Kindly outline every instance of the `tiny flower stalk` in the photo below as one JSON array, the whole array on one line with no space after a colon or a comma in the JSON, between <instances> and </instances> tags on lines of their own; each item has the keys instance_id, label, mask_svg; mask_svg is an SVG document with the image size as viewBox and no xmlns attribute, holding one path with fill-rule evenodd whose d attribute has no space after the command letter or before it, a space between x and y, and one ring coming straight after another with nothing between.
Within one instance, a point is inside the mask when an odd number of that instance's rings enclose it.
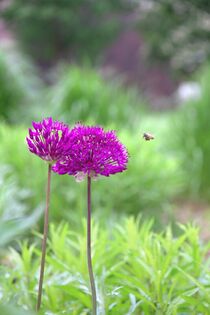
<instances>
[{"instance_id":1,"label":"tiny flower stalk","mask_svg":"<svg viewBox=\"0 0 210 315\"><path fill-rule=\"evenodd\" d=\"M29 151L34 154L38 156L48 164L48 175L46 197L46 204L44 216L44 229L42 245L42 252L40 268L40 272L38 290L38 294L36 308L38 312L41 306L42 296L42 292L44 276L45 262L47 239L48 235L49 215L50 196L51 176L52 166L66 155L69 150L69 137L70 131L68 127L61 122L55 121L51 118L47 118L40 122L32 122L33 129L29 129L29 135L26 139L28 146Z\"/></svg>"},{"instance_id":2,"label":"tiny flower stalk","mask_svg":"<svg viewBox=\"0 0 210 315\"><path fill-rule=\"evenodd\" d=\"M104 176L108 177L119 172L125 171L127 167L128 155L126 148L118 139L114 131L105 131L101 126L85 126L78 123L70 132L70 149L68 154L62 159L57 162L53 167L53 171L61 175L66 174L74 176L77 181L80 181L87 177L87 258L92 298L92 314L97 315L97 298L93 272L91 252L91 180L100 176Z\"/></svg>"},{"instance_id":3,"label":"tiny flower stalk","mask_svg":"<svg viewBox=\"0 0 210 315\"><path fill-rule=\"evenodd\" d=\"M38 295L36 308L37 312L40 308L42 296L42 291L44 272L45 265L46 247L48 234L49 218L49 212L50 196L51 176L52 165L49 162L48 167L48 175L47 184L46 199L46 203L44 221L44 231L42 245L42 253L40 269L39 284L38 291Z\"/></svg>"}]
</instances>

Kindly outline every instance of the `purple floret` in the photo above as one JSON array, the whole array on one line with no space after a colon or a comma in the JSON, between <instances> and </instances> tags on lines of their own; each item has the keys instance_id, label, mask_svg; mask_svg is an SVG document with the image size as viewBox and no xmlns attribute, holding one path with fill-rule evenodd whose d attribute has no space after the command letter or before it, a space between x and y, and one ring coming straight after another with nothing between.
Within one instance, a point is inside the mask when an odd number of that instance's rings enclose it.
<instances>
[{"instance_id":1,"label":"purple floret","mask_svg":"<svg viewBox=\"0 0 210 315\"><path fill-rule=\"evenodd\" d=\"M53 170L59 174L67 174L75 176L77 179L81 179L86 176L95 177L99 175L108 176L126 170L128 159L128 154L125 147L118 139L114 131L104 131L103 127L95 126L86 126L78 124L70 131L70 149L67 156L59 161L54 165Z\"/></svg>"},{"instance_id":2,"label":"purple floret","mask_svg":"<svg viewBox=\"0 0 210 315\"><path fill-rule=\"evenodd\" d=\"M30 151L49 163L53 164L62 158L63 158L67 151L69 151L69 137L70 131L69 127L61 122L55 121L51 118L46 118L41 122L32 122L33 129L29 129L29 135L26 139L28 146L28 148Z\"/></svg>"}]
</instances>

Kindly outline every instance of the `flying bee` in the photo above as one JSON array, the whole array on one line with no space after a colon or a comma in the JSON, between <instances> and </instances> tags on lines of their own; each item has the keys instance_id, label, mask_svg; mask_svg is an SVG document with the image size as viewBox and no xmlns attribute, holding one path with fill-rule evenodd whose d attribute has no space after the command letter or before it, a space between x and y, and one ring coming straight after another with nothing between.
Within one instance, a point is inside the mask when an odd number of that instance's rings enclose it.
<instances>
[{"instance_id":1,"label":"flying bee","mask_svg":"<svg viewBox=\"0 0 210 315\"><path fill-rule=\"evenodd\" d=\"M144 132L146 133L143 134L143 138L147 141L153 140L154 138L154 136L152 134Z\"/></svg>"}]
</instances>

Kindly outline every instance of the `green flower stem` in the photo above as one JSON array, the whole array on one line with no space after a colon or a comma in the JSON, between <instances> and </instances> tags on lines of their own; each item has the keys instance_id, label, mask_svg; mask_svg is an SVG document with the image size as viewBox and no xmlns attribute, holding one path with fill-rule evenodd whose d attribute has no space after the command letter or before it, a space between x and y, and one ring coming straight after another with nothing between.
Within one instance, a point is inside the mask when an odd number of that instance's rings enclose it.
<instances>
[{"instance_id":1,"label":"green flower stem","mask_svg":"<svg viewBox=\"0 0 210 315\"><path fill-rule=\"evenodd\" d=\"M92 266L91 253L91 178L92 177L88 176L87 181L87 207L88 205L87 214L87 251L88 269L90 282L91 286L92 300L92 306L93 310L92 311L92 315L97 315L97 304L96 291L93 272Z\"/></svg>"},{"instance_id":2,"label":"green flower stem","mask_svg":"<svg viewBox=\"0 0 210 315\"><path fill-rule=\"evenodd\" d=\"M46 200L46 204L44 222L44 232L42 244L42 253L40 269L39 285L38 292L38 296L37 300L36 311L39 311L41 304L42 294L42 290L44 274L45 261L46 251L47 238L48 234L49 218L49 211L50 195L51 175L52 166L50 163L48 166L48 174L47 185Z\"/></svg>"}]
</instances>

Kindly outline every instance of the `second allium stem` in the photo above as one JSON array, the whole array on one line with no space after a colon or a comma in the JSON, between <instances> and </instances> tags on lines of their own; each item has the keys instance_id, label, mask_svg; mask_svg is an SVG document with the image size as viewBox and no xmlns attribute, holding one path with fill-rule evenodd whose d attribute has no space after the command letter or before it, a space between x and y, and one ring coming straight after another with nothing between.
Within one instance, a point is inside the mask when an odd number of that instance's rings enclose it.
<instances>
[{"instance_id":1,"label":"second allium stem","mask_svg":"<svg viewBox=\"0 0 210 315\"><path fill-rule=\"evenodd\" d=\"M93 315L97 315L97 301L95 284L94 279L93 271L92 267L91 248L91 178L89 175L87 178L87 253L88 269L91 287L92 299L92 306L93 308L92 313Z\"/></svg>"}]
</instances>

